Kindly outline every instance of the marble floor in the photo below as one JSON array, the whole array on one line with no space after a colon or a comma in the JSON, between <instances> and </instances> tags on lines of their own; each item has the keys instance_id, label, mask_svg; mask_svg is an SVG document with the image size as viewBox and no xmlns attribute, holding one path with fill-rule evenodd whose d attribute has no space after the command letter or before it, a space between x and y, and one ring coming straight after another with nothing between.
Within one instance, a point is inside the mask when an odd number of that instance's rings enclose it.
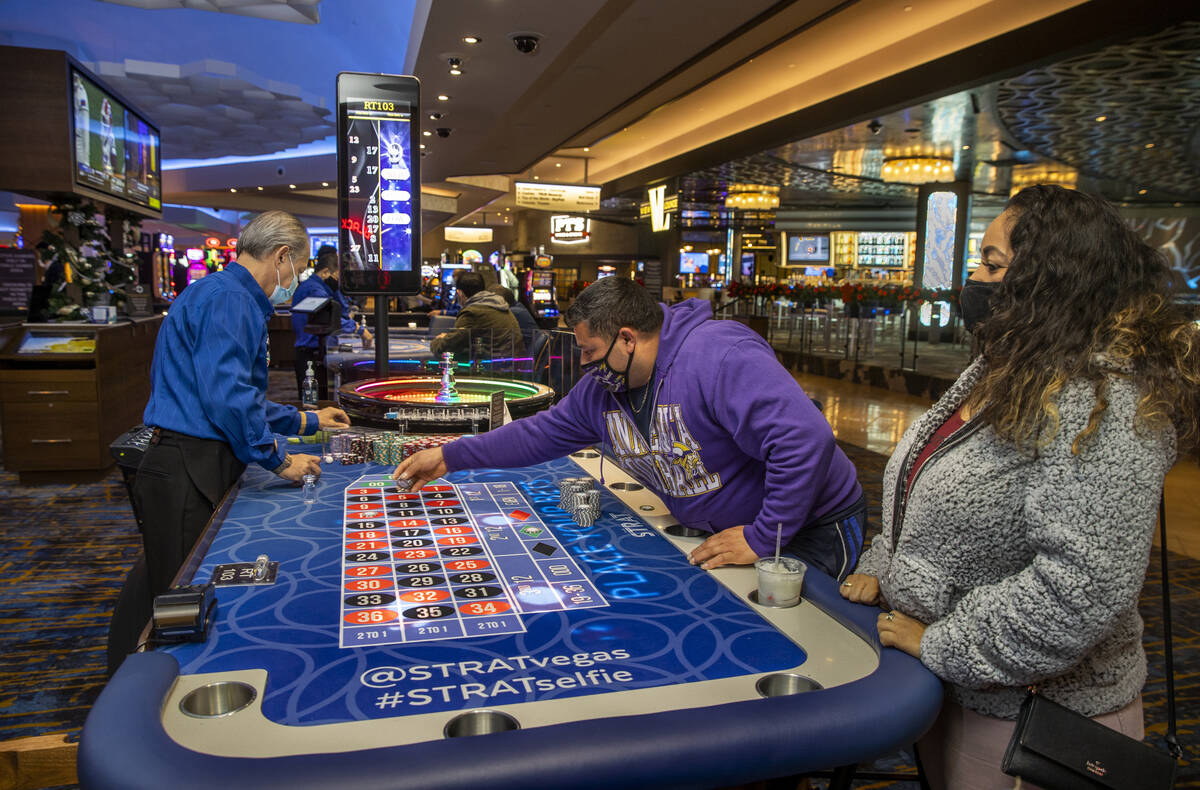
<instances>
[{"instance_id":1,"label":"marble floor","mask_svg":"<svg viewBox=\"0 0 1200 790\"><path fill-rule=\"evenodd\" d=\"M830 378L806 374L793 374L809 396L820 401L838 439L877 453L889 455L908 426L929 407L929 401L916 397ZM1169 550L1200 559L1200 464L1193 457L1179 460L1166 479L1166 502Z\"/></svg>"}]
</instances>

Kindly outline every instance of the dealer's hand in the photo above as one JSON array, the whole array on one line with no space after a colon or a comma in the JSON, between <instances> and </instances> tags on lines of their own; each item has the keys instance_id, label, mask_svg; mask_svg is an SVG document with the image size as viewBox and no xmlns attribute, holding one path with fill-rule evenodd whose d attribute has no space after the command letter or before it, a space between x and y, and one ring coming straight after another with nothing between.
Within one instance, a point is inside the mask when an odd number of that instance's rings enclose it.
<instances>
[{"instance_id":1,"label":"dealer's hand","mask_svg":"<svg viewBox=\"0 0 1200 790\"><path fill-rule=\"evenodd\" d=\"M336 430L345 429L351 427L349 419L346 413L340 408L331 406L320 409L316 412L319 422L319 428L326 430Z\"/></svg>"},{"instance_id":2,"label":"dealer's hand","mask_svg":"<svg viewBox=\"0 0 1200 790\"><path fill-rule=\"evenodd\" d=\"M867 574L851 574L840 584L839 591L843 597L853 602L871 605L880 604L880 587L878 578Z\"/></svg>"},{"instance_id":3,"label":"dealer's hand","mask_svg":"<svg viewBox=\"0 0 1200 790\"><path fill-rule=\"evenodd\" d=\"M321 474L320 460L317 456L305 453L299 454L287 454L286 459L290 462L279 472L279 476L294 483L301 483L305 475L315 475L318 479Z\"/></svg>"},{"instance_id":4,"label":"dealer's hand","mask_svg":"<svg viewBox=\"0 0 1200 790\"><path fill-rule=\"evenodd\" d=\"M443 476L447 473L442 447L435 447L418 452L403 461L392 474L393 480L407 479L412 481L411 491L416 491L431 481Z\"/></svg>"},{"instance_id":5,"label":"dealer's hand","mask_svg":"<svg viewBox=\"0 0 1200 790\"><path fill-rule=\"evenodd\" d=\"M923 623L900 612L894 610L878 615L877 626L881 644L886 647L894 647L903 651L916 658L920 659L921 655L920 647L922 638L927 626Z\"/></svg>"},{"instance_id":6,"label":"dealer's hand","mask_svg":"<svg viewBox=\"0 0 1200 790\"><path fill-rule=\"evenodd\" d=\"M692 565L699 564L703 569L708 570L727 565L745 565L752 564L759 558L748 545L743 534L744 526L736 526L721 531L706 540L692 551L688 557Z\"/></svg>"}]
</instances>

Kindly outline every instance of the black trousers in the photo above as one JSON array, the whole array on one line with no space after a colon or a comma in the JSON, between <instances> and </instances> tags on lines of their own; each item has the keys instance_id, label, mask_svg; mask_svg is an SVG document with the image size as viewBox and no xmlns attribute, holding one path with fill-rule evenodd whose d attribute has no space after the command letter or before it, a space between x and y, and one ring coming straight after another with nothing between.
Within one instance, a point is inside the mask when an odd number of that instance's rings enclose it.
<instances>
[{"instance_id":1,"label":"black trousers","mask_svg":"<svg viewBox=\"0 0 1200 790\"><path fill-rule=\"evenodd\" d=\"M302 401L303 395L302 385L307 371L308 362L312 362L318 385L318 394L324 388L328 392L327 370L322 360L317 357L318 349L297 346L295 350L296 356L294 364L297 385L298 399Z\"/></svg>"},{"instance_id":2,"label":"black trousers","mask_svg":"<svg viewBox=\"0 0 1200 790\"><path fill-rule=\"evenodd\" d=\"M148 449L137 471L133 487L133 502L143 540L144 557L132 570L119 597L110 626L109 641L109 667L112 672L123 658L137 647L137 639L152 614L153 598L167 590L220 502L246 468L226 443L164 431Z\"/></svg>"}]
</instances>

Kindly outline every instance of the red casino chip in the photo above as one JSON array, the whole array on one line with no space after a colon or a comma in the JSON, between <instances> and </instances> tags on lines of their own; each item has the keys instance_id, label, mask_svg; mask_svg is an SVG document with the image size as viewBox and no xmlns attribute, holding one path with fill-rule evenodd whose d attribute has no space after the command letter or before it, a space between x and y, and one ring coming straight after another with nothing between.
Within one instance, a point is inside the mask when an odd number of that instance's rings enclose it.
<instances>
[{"instance_id":1,"label":"red casino chip","mask_svg":"<svg viewBox=\"0 0 1200 790\"><path fill-rule=\"evenodd\" d=\"M357 578L372 577L388 575L392 573L391 568L387 566L369 565L362 565L346 568L346 576Z\"/></svg>"},{"instance_id":2,"label":"red casino chip","mask_svg":"<svg viewBox=\"0 0 1200 790\"><path fill-rule=\"evenodd\" d=\"M354 592L374 592L393 589L395 585L391 579L379 578L364 578L348 581L345 585L345 589Z\"/></svg>"},{"instance_id":3,"label":"red casino chip","mask_svg":"<svg viewBox=\"0 0 1200 790\"><path fill-rule=\"evenodd\" d=\"M515 510L509 513L510 517L516 520L522 521L526 520L530 518L532 514L529 513L522 510Z\"/></svg>"},{"instance_id":4,"label":"red casino chip","mask_svg":"<svg viewBox=\"0 0 1200 790\"><path fill-rule=\"evenodd\" d=\"M449 571L462 571L477 570L491 567L487 560L479 559L470 559L466 560L459 560L444 562L445 569Z\"/></svg>"},{"instance_id":5,"label":"red casino chip","mask_svg":"<svg viewBox=\"0 0 1200 790\"><path fill-rule=\"evenodd\" d=\"M368 625L379 624L389 622L397 619L399 615L395 610L374 609L366 609L348 613L344 616L344 620L348 623L356 625Z\"/></svg>"},{"instance_id":6,"label":"red casino chip","mask_svg":"<svg viewBox=\"0 0 1200 790\"><path fill-rule=\"evenodd\" d=\"M463 616L482 616L500 614L510 611L512 608L511 604L505 601L469 602L458 607Z\"/></svg>"},{"instance_id":7,"label":"red casino chip","mask_svg":"<svg viewBox=\"0 0 1200 790\"><path fill-rule=\"evenodd\" d=\"M401 601L412 603L434 603L444 601L450 598L450 593L445 590L413 590L415 591L406 592L399 595Z\"/></svg>"}]
</instances>

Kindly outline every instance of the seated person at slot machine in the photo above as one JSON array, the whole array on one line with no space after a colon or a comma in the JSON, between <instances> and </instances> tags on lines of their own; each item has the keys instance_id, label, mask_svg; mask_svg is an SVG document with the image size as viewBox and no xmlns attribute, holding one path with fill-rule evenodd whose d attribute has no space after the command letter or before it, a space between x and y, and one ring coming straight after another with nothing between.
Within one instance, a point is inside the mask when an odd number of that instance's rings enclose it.
<instances>
[{"instance_id":1,"label":"seated person at slot machine","mask_svg":"<svg viewBox=\"0 0 1200 790\"><path fill-rule=\"evenodd\" d=\"M466 272L457 279L458 299L461 305L453 330L439 334L431 341L430 348L435 358L449 350L459 360L469 359L474 349L480 342L488 359L510 359L523 355L525 350L519 323L504 298L486 289L482 276L473 272Z\"/></svg>"},{"instance_id":2,"label":"seated person at slot machine","mask_svg":"<svg viewBox=\"0 0 1200 790\"><path fill-rule=\"evenodd\" d=\"M360 330L349 316L349 304L339 290L337 277L338 257L335 248L327 246L319 249L316 263L310 276L298 285L292 299L293 306L310 297L330 298L338 302L342 309L341 334L362 336L364 348L369 348L372 340L371 333L364 328ZM293 329L295 333L295 372L298 392L302 394L302 387L309 361L313 363L313 368L319 382L325 383L326 372L317 355L319 338L306 332L308 317L306 313L293 312L291 318Z\"/></svg>"},{"instance_id":3,"label":"seated person at slot machine","mask_svg":"<svg viewBox=\"0 0 1200 790\"><path fill-rule=\"evenodd\" d=\"M308 413L267 400L269 350L267 323L276 305L285 304L295 292L308 243L306 228L292 214L270 210L254 218L238 236L237 262L189 286L174 302L158 334L151 371L152 389L143 420L156 430L135 477L133 497L143 539L151 598L166 591L220 501L252 461L295 484L307 474L321 475L316 455L284 453L275 434L311 435L318 430L350 427L346 414L335 406ZM129 652L150 615L151 600L139 600L114 614L110 635L110 651L120 644Z\"/></svg>"},{"instance_id":4,"label":"seated person at slot machine","mask_svg":"<svg viewBox=\"0 0 1200 790\"><path fill-rule=\"evenodd\" d=\"M713 320L709 303L692 298L672 307L656 303L649 292L629 279L613 276L585 288L564 317L574 329L586 375L551 409L483 434L415 454L400 465L392 477L410 481L414 490L451 471L482 467L514 468L554 459L604 441L624 469L656 492L682 524L712 533L689 557L705 569L748 564L773 553L778 528L785 550L840 580L854 567L862 548L867 506L854 467L836 443L828 423L761 337L738 322Z\"/></svg>"}]
</instances>

